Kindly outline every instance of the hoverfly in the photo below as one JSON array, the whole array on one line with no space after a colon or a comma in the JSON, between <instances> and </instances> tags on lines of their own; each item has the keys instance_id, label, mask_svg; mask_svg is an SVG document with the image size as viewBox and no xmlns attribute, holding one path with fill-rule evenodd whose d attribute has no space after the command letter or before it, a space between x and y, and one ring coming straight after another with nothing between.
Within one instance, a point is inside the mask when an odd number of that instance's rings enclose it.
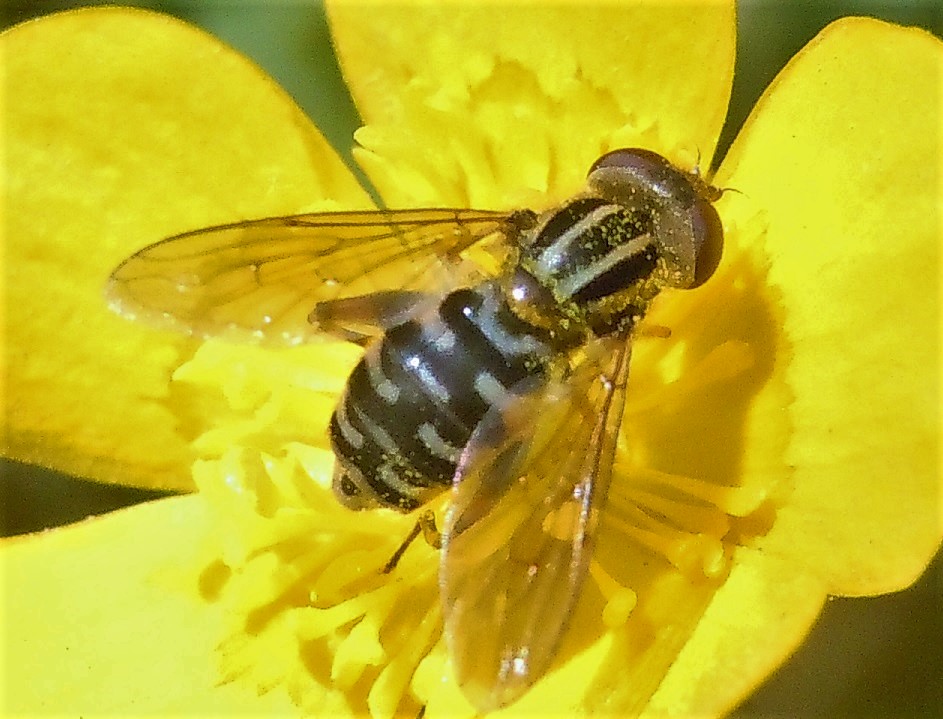
<instances>
[{"instance_id":1,"label":"hoverfly","mask_svg":"<svg viewBox=\"0 0 943 719\"><path fill-rule=\"evenodd\" d=\"M442 530L440 585L447 643L458 681L471 702L484 711L511 704L545 673L552 660L587 573L594 531L607 494L623 410L633 331L661 289L697 287L713 273L721 254L722 228L714 205L721 191L646 149L620 149L603 155L591 167L584 192L541 214L530 210L410 209L321 213L247 221L185 233L151 245L126 260L112 273L108 288L114 309L211 337L239 329L263 339L296 344L323 332L362 343L366 351L349 379L329 426L337 463L332 487L340 502L353 509L390 507L407 513L450 488L451 495ZM501 260L491 273L461 255L482 250Z\"/></svg>"}]
</instances>

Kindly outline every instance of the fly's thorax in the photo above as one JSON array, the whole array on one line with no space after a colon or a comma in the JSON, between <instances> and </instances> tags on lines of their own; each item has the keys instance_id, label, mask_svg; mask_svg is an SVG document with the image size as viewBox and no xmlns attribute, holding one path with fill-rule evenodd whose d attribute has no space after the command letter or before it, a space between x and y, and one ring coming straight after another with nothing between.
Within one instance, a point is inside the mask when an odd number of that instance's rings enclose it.
<instances>
[{"instance_id":1,"label":"fly's thorax","mask_svg":"<svg viewBox=\"0 0 943 719\"><path fill-rule=\"evenodd\" d=\"M649 304L662 287L672 285L676 270L670 256L665 255L653 235L657 217L643 209L627 207L599 195L583 195L544 215L521 249L516 267L506 276L505 291L512 310L524 320L549 332L563 349L581 344L591 335L601 336L625 331L644 314Z\"/></svg>"},{"instance_id":2,"label":"fly's thorax","mask_svg":"<svg viewBox=\"0 0 943 719\"><path fill-rule=\"evenodd\" d=\"M588 329L585 314L576 303L559 300L550 287L535 276L531 270L520 264L502 279L501 288L508 308L518 319L542 334L549 346L553 347L555 351L564 352L585 342Z\"/></svg>"}]
</instances>

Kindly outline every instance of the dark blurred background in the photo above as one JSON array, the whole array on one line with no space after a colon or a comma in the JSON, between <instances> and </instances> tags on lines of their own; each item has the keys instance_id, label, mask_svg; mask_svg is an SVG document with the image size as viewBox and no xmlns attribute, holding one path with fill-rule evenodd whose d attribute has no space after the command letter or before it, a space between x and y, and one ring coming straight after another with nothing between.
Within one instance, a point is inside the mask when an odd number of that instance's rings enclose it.
<instances>
[{"instance_id":1,"label":"dark blurred background","mask_svg":"<svg viewBox=\"0 0 943 719\"><path fill-rule=\"evenodd\" d=\"M782 669L733 714L739 719L829 717L943 717L943 558L940 554L919 582L905 592L868 599L837 599L830 601L807 642ZM191 1L167 2L144 1L121 3L166 12L191 21L244 52L277 79L350 163L351 135L360 122L337 68L322 7L318 2L247 0ZM718 159L722 157L759 95L788 60L823 27L836 18L851 15L867 15L905 25L918 25L943 38L943 5L937 0L823 0L746 0L740 3L737 68L728 120L721 137ZM0 532L4 537L61 525L163 495L156 492L103 485L4 460L0 466ZM0 0L0 28L63 9L116 3Z\"/></svg>"}]
</instances>

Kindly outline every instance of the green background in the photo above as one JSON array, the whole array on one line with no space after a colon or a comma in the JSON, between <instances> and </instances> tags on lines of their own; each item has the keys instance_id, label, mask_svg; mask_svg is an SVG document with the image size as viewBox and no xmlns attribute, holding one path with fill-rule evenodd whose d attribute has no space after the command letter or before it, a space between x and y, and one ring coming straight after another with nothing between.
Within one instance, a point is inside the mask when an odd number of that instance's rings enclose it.
<instances>
[{"instance_id":1,"label":"green background","mask_svg":"<svg viewBox=\"0 0 943 719\"><path fill-rule=\"evenodd\" d=\"M836 599L830 602L809 638L793 658L733 715L741 719L765 717L943 717L943 559L939 556L920 582L904 593L868 599ZM236 0L212 2L129 2L124 4L163 11L189 20L241 50L275 77L317 124L330 142L350 161L351 135L360 122L337 68L321 3ZM846 15L868 15L907 25L918 25L943 38L943 4L929 0L916 2L747 0L739 4L737 67L730 110L717 157L721 157L759 95L790 57L830 21ZM2 462L0 488L0 534L19 534L71 522L161 495L153 492L101 485L12 462ZM23 2L0 0L0 28L63 9L116 3L94 2Z\"/></svg>"}]
</instances>

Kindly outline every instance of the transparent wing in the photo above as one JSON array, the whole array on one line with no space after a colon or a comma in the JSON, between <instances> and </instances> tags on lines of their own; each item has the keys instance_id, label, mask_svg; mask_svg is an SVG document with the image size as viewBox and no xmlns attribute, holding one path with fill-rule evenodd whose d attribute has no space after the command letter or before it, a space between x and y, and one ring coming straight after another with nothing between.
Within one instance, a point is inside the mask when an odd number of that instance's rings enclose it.
<instances>
[{"instance_id":1,"label":"transparent wing","mask_svg":"<svg viewBox=\"0 0 943 719\"><path fill-rule=\"evenodd\" d=\"M111 276L106 290L113 309L128 316L201 335L236 334L291 343L307 340L319 331L307 319L318 303L378 293L402 305L422 293L439 294L474 278L474 265L459 261L459 253L488 236L501 239L513 213L457 209L413 209L323 213L256 220L188 232L148 246L122 263Z\"/></svg>"},{"instance_id":2,"label":"transparent wing","mask_svg":"<svg viewBox=\"0 0 943 719\"><path fill-rule=\"evenodd\" d=\"M493 710L512 702L547 671L566 626L587 572L594 530L608 490L618 431L622 418L630 352L627 340L606 340L591 348L596 359L585 360L569 378L555 382L501 412L492 410L476 429L461 458L444 527L440 577L446 633L459 684L481 711Z\"/></svg>"}]
</instances>

